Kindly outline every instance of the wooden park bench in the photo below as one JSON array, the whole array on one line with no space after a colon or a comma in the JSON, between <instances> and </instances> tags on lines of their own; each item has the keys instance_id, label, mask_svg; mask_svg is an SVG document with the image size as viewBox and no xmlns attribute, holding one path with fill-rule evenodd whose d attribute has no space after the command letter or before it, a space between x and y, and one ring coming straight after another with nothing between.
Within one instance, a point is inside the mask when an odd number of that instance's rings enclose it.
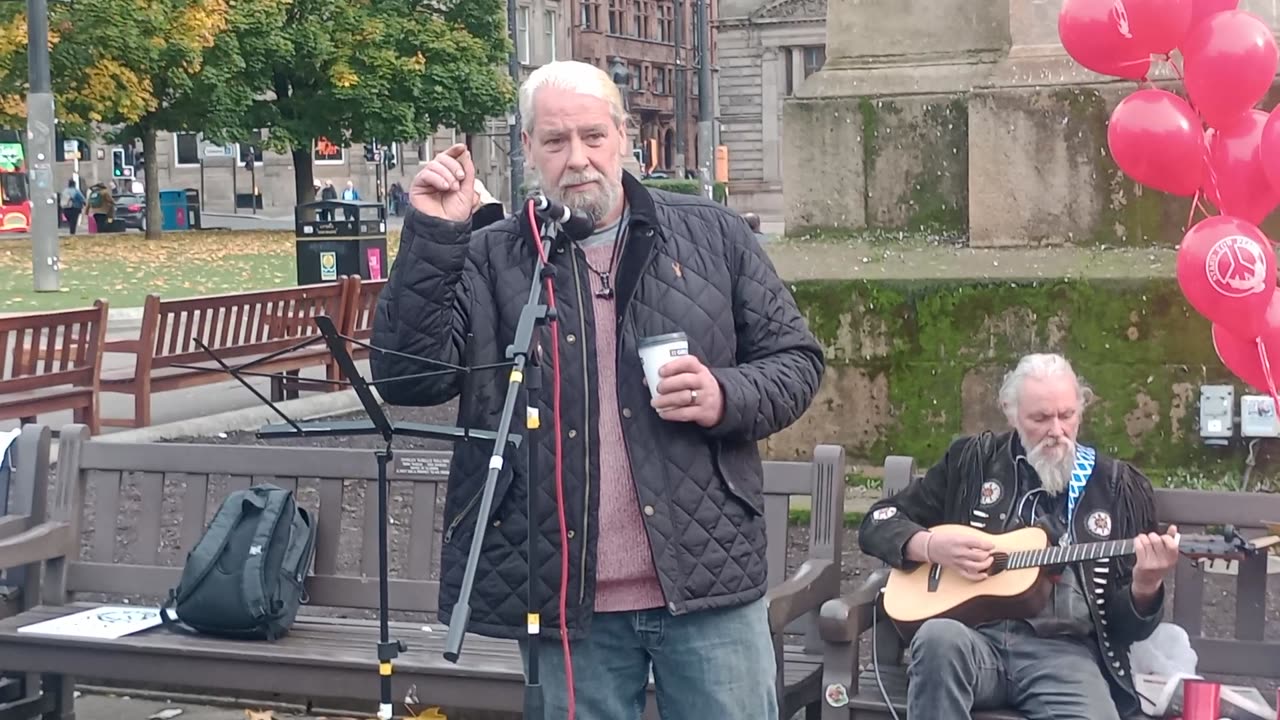
<instances>
[{"instance_id":1,"label":"wooden park bench","mask_svg":"<svg viewBox=\"0 0 1280 720\"><path fill-rule=\"evenodd\" d=\"M388 280L364 280L358 276L352 276L346 280L354 286L349 293L350 303L344 315L345 324L341 326L343 336L366 343L371 342L373 324L379 296ZM354 359L368 358L369 350L357 344L348 342L348 351ZM434 369L424 363L421 371L426 372Z\"/></svg>"},{"instance_id":2,"label":"wooden park bench","mask_svg":"<svg viewBox=\"0 0 1280 720\"><path fill-rule=\"evenodd\" d=\"M373 709L378 702L379 680L376 659L378 588L375 456L368 450L188 444L121 444L89 439L81 426L62 430L53 504L45 521L24 535L0 541L0 565L46 561L38 606L0 622L0 669L44 674L46 690L56 698L57 710L45 718L70 718L74 679L119 687L152 687L244 698L304 703L311 707ZM114 640L43 636L17 632L20 627L94 606L73 601L77 595L133 600L135 605L160 602L179 580L183 558L204 531L206 520L229 491L267 482L298 492L299 502L319 519L314 573L306 580L310 601L286 637L276 642L234 641L155 628ZM444 628L423 623L437 610L439 583L433 570L442 540L438 520L450 454L443 452L407 451L395 453L391 469L393 559L389 599L391 609L416 619L394 622L391 636L409 647L395 662L393 696L399 704L410 690L427 705L482 711L520 712L524 682L517 643L471 635L456 666L442 659ZM818 445L813 462L766 462L764 510L769 529L770 622L774 632L785 718L805 707L817 717L821 660L815 616L824 601L838 596L844 484L843 450ZM784 570L790 497L812 496L808 559L788 578ZM343 527L343 499L363 495L364 516L356 527ZM141 498L135 516L119 519L121 496ZM165 524L161 513L166 506L181 508L177 526ZM92 502L94 526L82 534L85 505ZM794 632L807 632L807 644L791 644L787 627ZM126 547L117 543L122 534L132 537ZM657 715L651 696L649 718Z\"/></svg>"},{"instance_id":3,"label":"wooden park bench","mask_svg":"<svg viewBox=\"0 0 1280 720\"><path fill-rule=\"evenodd\" d=\"M153 393L230 381L230 376L197 344L201 341L231 367L257 361L246 373L297 374L309 367L325 367L327 380L337 380L337 370L323 341L300 350L286 351L290 346L319 335L313 319L320 314L329 315L341 329L354 286L344 277L337 282L270 290L166 300L153 293L145 299L139 339L108 342L106 352L133 354L134 367L102 372L101 391L129 394L135 398L133 418L102 418L103 425L141 428L151 424L151 398ZM334 390L337 385L299 379L288 382L275 377L271 381L271 400L276 401L296 396L299 389Z\"/></svg>"},{"instance_id":4,"label":"wooden park bench","mask_svg":"<svg viewBox=\"0 0 1280 720\"><path fill-rule=\"evenodd\" d=\"M19 419L25 423L34 422L39 415L50 412L73 410L75 422L88 426L95 435L99 429L99 380L108 319L108 303L99 299L92 308L16 315L0 318L0 419Z\"/></svg>"},{"instance_id":5,"label":"wooden park bench","mask_svg":"<svg viewBox=\"0 0 1280 720\"><path fill-rule=\"evenodd\" d=\"M862 669L859 661L863 634L870 634L880 661L880 679L901 720L907 720L906 699L907 681L903 642L878 603L889 571L876 570L856 592L827 602L821 610L820 632L825 648L823 689L838 685L845 687L850 702L842 708L823 701L821 720L862 720L891 717L878 685L874 665ZM1171 620L1186 630L1198 655L1197 672L1203 675L1229 675L1280 679L1280 641L1265 637L1268 558L1263 552L1236 563L1234 638L1205 637L1201 632L1207 575L1202 562L1180 561L1172 579ZM1183 533L1204 533L1206 526L1234 525L1245 537L1268 536L1270 524L1280 520L1280 495L1268 494L1156 489L1157 515L1162 523L1176 524ZM891 456L886 460L883 492L887 497L906 487L917 474L913 457ZM1023 720L1016 711L975 712L974 720Z\"/></svg>"}]
</instances>

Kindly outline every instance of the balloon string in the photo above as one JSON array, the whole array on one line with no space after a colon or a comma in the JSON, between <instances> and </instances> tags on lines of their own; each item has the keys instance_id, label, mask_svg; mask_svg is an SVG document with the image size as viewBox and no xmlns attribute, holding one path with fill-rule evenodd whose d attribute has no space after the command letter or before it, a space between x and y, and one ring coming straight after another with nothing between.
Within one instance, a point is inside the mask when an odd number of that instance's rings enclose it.
<instances>
[{"instance_id":1,"label":"balloon string","mask_svg":"<svg viewBox=\"0 0 1280 720\"><path fill-rule=\"evenodd\" d=\"M1268 355L1263 339L1260 336L1254 339L1257 345L1260 362L1267 385L1267 389L1277 408L1280 408L1280 396L1277 392L1270 366Z\"/></svg>"},{"instance_id":2,"label":"balloon string","mask_svg":"<svg viewBox=\"0 0 1280 720\"><path fill-rule=\"evenodd\" d=\"M1184 227L1184 233L1188 231L1193 225L1197 209L1200 209L1200 198L1202 190L1197 188L1193 202L1191 205L1188 219Z\"/></svg>"},{"instance_id":3,"label":"balloon string","mask_svg":"<svg viewBox=\"0 0 1280 720\"><path fill-rule=\"evenodd\" d=\"M1164 57L1165 62L1170 66L1178 80L1182 82L1183 78L1181 70L1173 60L1171 54L1166 54Z\"/></svg>"}]
</instances>

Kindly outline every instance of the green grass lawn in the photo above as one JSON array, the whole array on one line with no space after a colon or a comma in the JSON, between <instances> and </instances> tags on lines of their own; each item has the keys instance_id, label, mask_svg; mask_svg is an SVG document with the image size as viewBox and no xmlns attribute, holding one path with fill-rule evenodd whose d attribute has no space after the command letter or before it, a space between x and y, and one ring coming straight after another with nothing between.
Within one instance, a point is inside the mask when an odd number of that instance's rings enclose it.
<instances>
[{"instance_id":1,"label":"green grass lawn","mask_svg":"<svg viewBox=\"0 0 1280 720\"><path fill-rule=\"evenodd\" d=\"M139 307L147 295L154 292L168 299L296 285L293 233L289 232L206 231L165 234L161 240L149 241L139 233L66 237L60 238L61 292L39 294L34 291L29 238L0 240L0 313L64 309L89 306L98 298L106 299L112 308ZM389 255L397 241L394 236L389 242Z\"/></svg>"}]
</instances>

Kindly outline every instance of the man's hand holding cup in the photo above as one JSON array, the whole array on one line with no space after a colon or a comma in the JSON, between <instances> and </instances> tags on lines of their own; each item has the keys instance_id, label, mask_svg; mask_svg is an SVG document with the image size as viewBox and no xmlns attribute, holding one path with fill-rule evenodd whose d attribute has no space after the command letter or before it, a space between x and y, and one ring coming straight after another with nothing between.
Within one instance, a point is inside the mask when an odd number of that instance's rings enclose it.
<instances>
[{"instance_id":1,"label":"man's hand holding cup","mask_svg":"<svg viewBox=\"0 0 1280 720\"><path fill-rule=\"evenodd\" d=\"M724 415L724 399L718 381L698 358L688 353L688 341L683 332L643 339L640 343L640 353L645 372L645 381L651 392L651 404L663 419L675 422L694 422L705 428L715 427Z\"/></svg>"}]
</instances>

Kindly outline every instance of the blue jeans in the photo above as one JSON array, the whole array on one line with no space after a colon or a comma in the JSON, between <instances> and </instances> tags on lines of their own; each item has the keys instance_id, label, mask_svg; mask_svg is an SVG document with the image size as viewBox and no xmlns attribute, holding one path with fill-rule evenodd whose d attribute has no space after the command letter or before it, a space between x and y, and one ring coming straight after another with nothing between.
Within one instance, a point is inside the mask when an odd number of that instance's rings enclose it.
<instances>
[{"instance_id":1,"label":"blue jeans","mask_svg":"<svg viewBox=\"0 0 1280 720\"><path fill-rule=\"evenodd\" d=\"M663 720L778 720L775 686L775 664L764 599L747 605L675 616L664 609L595 614L588 637L571 643L577 720L640 720L644 710L648 680L652 669L658 709ZM559 639L544 639L541 646L539 669L547 720L566 719L568 708L563 656Z\"/></svg>"},{"instance_id":2,"label":"blue jeans","mask_svg":"<svg viewBox=\"0 0 1280 720\"><path fill-rule=\"evenodd\" d=\"M1088 645L1092 639L1037 636L1027 624L1014 621L998 623L975 630L951 619L930 619L923 624L913 638L910 649L908 697L908 717L938 720L969 720L971 709L1017 708L1028 720L1119 720L1106 678Z\"/></svg>"}]
</instances>

